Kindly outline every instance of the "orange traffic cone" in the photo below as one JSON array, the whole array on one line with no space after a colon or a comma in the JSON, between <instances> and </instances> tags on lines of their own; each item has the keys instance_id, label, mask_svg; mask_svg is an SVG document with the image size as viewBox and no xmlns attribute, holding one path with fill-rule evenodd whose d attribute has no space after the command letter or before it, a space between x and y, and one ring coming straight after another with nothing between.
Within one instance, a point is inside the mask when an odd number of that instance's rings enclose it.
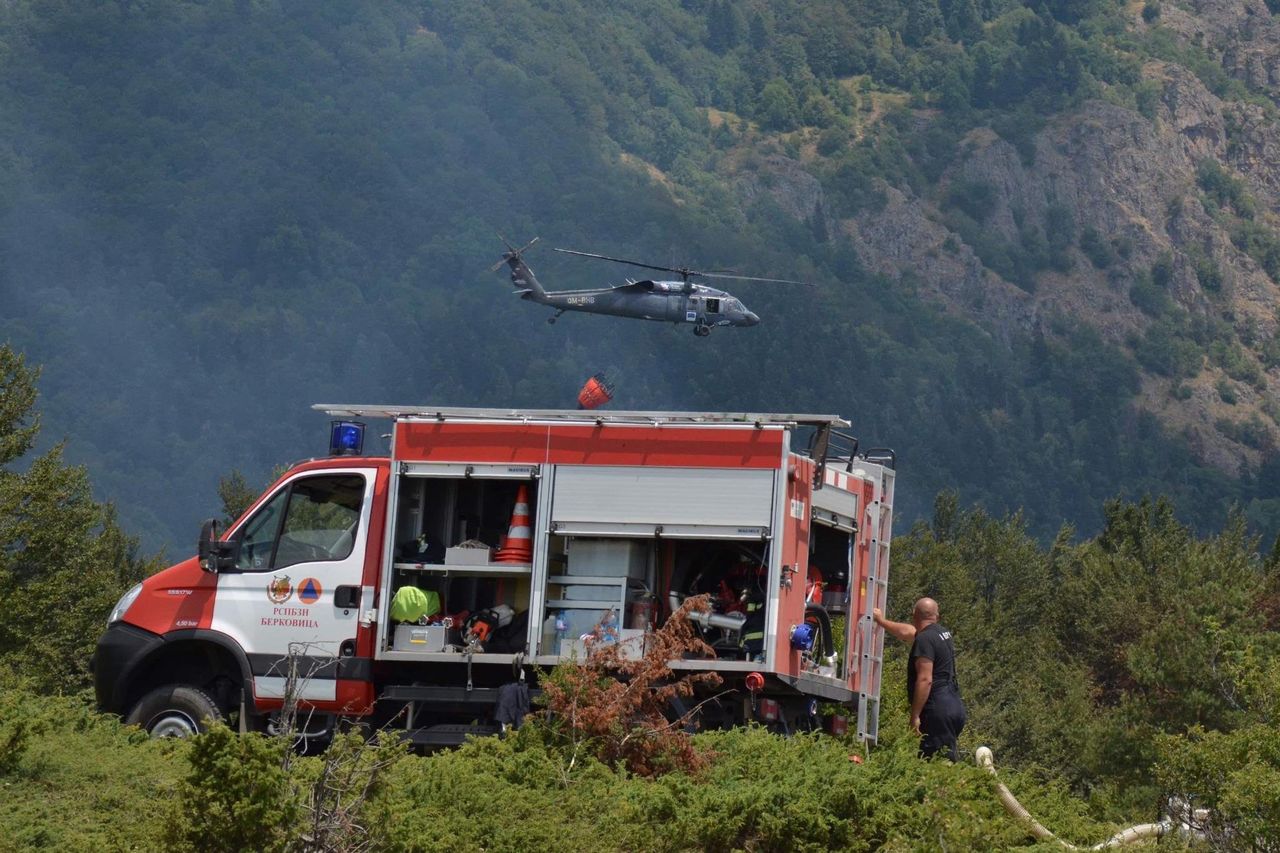
<instances>
[{"instance_id":1,"label":"orange traffic cone","mask_svg":"<svg viewBox=\"0 0 1280 853\"><path fill-rule=\"evenodd\" d=\"M496 563L532 563L532 546L527 485L521 484L518 491L508 534L494 559Z\"/></svg>"}]
</instances>

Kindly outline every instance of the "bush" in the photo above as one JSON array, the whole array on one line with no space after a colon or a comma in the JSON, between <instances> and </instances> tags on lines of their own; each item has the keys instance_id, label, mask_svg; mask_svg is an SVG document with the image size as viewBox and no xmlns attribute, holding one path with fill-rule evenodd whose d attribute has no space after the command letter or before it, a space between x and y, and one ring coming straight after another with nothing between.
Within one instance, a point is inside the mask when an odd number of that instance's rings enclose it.
<instances>
[{"instance_id":1,"label":"bush","mask_svg":"<svg viewBox=\"0 0 1280 853\"><path fill-rule=\"evenodd\" d=\"M947 193L946 204L962 211L976 222L984 223L994 211L997 199L994 187L988 182L978 179L963 179L953 182Z\"/></svg>"},{"instance_id":2,"label":"bush","mask_svg":"<svg viewBox=\"0 0 1280 853\"><path fill-rule=\"evenodd\" d=\"M1249 219L1253 217L1255 212L1255 203L1246 190L1241 180L1228 174L1216 160L1207 157L1200 160L1197 166L1197 182L1208 198L1221 207L1230 207L1241 216Z\"/></svg>"},{"instance_id":3,"label":"bush","mask_svg":"<svg viewBox=\"0 0 1280 853\"><path fill-rule=\"evenodd\" d=\"M1280 281L1280 238L1270 229L1255 221L1243 220L1235 224L1231 231L1231 238L1234 245L1254 259L1273 281Z\"/></svg>"},{"instance_id":4,"label":"bush","mask_svg":"<svg viewBox=\"0 0 1280 853\"><path fill-rule=\"evenodd\" d=\"M189 758L190 769L179 788L176 810L166 837L174 849L215 852L229 850L287 851L301 823L302 807L290 787L283 757L290 746L283 738L270 739L258 734L239 735L220 723L192 741Z\"/></svg>"},{"instance_id":5,"label":"bush","mask_svg":"<svg viewBox=\"0 0 1280 853\"><path fill-rule=\"evenodd\" d=\"M184 767L187 743L151 740L134 728L123 727L116 718L98 715L90 709L88 698L37 695L22 685L10 683L0 687L0 820L3 833L0 849L96 850L161 849L175 785Z\"/></svg>"},{"instance_id":6,"label":"bush","mask_svg":"<svg viewBox=\"0 0 1280 853\"><path fill-rule=\"evenodd\" d=\"M1135 355L1140 363L1147 369L1165 376L1176 378L1189 378L1198 374L1203 360L1202 350L1192 341L1187 339L1176 326L1165 319L1154 323L1135 344Z\"/></svg>"},{"instance_id":7,"label":"bush","mask_svg":"<svg viewBox=\"0 0 1280 853\"><path fill-rule=\"evenodd\" d=\"M1197 727L1185 737L1162 737L1157 740L1158 755L1157 776L1168 800L1210 810L1207 817L1197 824L1207 833L1212 849L1226 851L1280 850L1280 730L1273 725L1255 725L1229 733L1213 732Z\"/></svg>"},{"instance_id":8,"label":"bush","mask_svg":"<svg viewBox=\"0 0 1280 853\"><path fill-rule=\"evenodd\" d=\"M714 657L714 653L700 638L686 616L691 610L709 610L709 595L689 597L662 627L646 636L643 656L637 660L627 659L620 642L590 649L586 661L571 661L558 665L543 682L544 699L555 730L577 749L587 750L610 767L622 765L631 772L647 777L677 770L696 775L710 757L695 748L681 720L670 721L666 715L674 702L691 698L699 688L718 686L722 678L711 672L692 672L675 676L667 663L690 655Z\"/></svg>"},{"instance_id":9,"label":"bush","mask_svg":"<svg viewBox=\"0 0 1280 853\"><path fill-rule=\"evenodd\" d=\"M1080 233L1079 248L1089 259L1096 269L1105 269L1115 262L1116 254L1112 247L1093 226L1085 226Z\"/></svg>"},{"instance_id":10,"label":"bush","mask_svg":"<svg viewBox=\"0 0 1280 853\"><path fill-rule=\"evenodd\" d=\"M1141 276L1131 284L1129 295L1130 301L1144 313L1154 318L1160 318L1171 312L1174 306L1173 300L1168 296L1167 292L1155 285L1148 276Z\"/></svg>"},{"instance_id":11,"label":"bush","mask_svg":"<svg viewBox=\"0 0 1280 853\"><path fill-rule=\"evenodd\" d=\"M1220 291L1223 283L1223 277L1215 260L1198 247L1190 247L1186 253L1191 262L1201 288L1207 291L1214 292Z\"/></svg>"}]
</instances>

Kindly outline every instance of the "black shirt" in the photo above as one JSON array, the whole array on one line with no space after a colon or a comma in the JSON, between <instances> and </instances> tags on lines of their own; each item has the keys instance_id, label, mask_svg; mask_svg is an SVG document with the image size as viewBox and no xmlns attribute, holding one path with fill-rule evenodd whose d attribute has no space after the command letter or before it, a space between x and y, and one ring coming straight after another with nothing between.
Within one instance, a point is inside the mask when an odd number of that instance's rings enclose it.
<instances>
[{"instance_id":1,"label":"black shirt","mask_svg":"<svg viewBox=\"0 0 1280 853\"><path fill-rule=\"evenodd\" d=\"M956 675L955 653L951 632L939 623L934 623L917 632L910 652L907 679L908 702L913 702L916 677L916 662L920 657L933 661L932 689L944 684L958 686Z\"/></svg>"}]
</instances>

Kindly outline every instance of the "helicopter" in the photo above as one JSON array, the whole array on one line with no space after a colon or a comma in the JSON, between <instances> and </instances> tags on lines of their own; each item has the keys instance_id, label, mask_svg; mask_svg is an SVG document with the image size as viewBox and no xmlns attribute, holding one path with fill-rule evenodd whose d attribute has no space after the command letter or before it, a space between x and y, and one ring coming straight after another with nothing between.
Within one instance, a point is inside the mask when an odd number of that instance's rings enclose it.
<instances>
[{"instance_id":1,"label":"helicopter","mask_svg":"<svg viewBox=\"0 0 1280 853\"><path fill-rule=\"evenodd\" d=\"M714 327L754 326L760 323L760 318L729 292L692 281L698 277L814 286L806 282L748 276L722 272L702 272L685 267L666 267L598 254L558 248L554 251L572 255L609 261L657 271L677 273L681 280L627 280L625 284L602 288L560 291L546 291L523 259L523 254L539 241L536 237L519 250L502 238L508 250L489 270L494 273L505 264L511 268L511 281L520 298L555 308L557 312L546 321L552 325L564 312L577 311L667 322L692 324L695 336L706 337Z\"/></svg>"}]
</instances>

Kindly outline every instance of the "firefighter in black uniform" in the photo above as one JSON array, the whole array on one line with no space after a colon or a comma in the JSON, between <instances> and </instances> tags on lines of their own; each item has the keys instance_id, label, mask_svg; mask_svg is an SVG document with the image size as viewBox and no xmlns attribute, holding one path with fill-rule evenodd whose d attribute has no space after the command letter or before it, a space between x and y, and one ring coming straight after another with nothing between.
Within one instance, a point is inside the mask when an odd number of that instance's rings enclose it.
<instances>
[{"instance_id":1,"label":"firefighter in black uniform","mask_svg":"<svg viewBox=\"0 0 1280 853\"><path fill-rule=\"evenodd\" d=\"M952 762L958 760L957 740L966 720L966 712L959 694L954 647L951 632L938 622L938 605L932 598L922 598L914 604L911 624L888 621L879 608L873 609L873 617L878 624L898 640L911 645L908 669L908 695L911 706L911 723L913 730L922 735L920 755L927 758L944 749Z\"/></svg>"}]
</instances>

